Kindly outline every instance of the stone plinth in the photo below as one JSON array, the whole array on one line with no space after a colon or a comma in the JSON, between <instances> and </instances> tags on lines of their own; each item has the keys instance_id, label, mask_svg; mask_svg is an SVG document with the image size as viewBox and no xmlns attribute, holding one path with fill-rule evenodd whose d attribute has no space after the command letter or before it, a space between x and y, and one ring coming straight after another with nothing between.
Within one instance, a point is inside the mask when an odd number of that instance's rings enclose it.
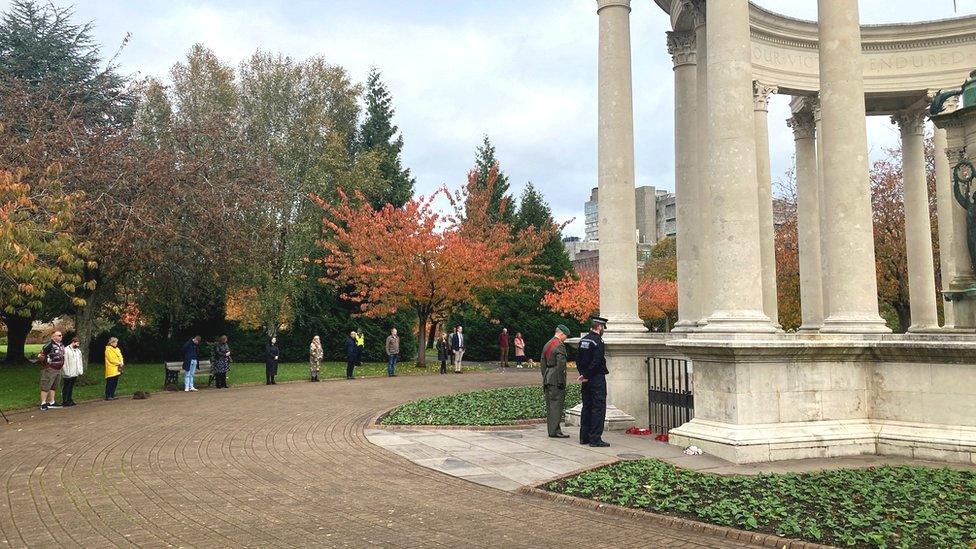
<instances>
[{"instance_id":1,"label":"stone plinth","mask_svg":"<svg viewBox=\"0 0 976 549\"><path fill-rule=\"evenodd\" d=\"M615 406L607 404L604 425L604 431L620 431L628 429L636 425L636 418L625 413ZM565 411L564 418L564 425L580 427L582 404L578 404L572 408Z\"/></svg>"},{"instance_id":2,"label":"stone plinth","mask_svg":"<svg viewBox=\"0 0 976 549\"><path fill-rule=\"evenodd\" d=\"M670 432L670 442L678 446L697 445L707 453L738 463L865 454L889 454L976 464L976 340L957 336L894 336L890 335L858 336L786 335L762 340L742 338L702 339L694 336L668 344L694 360L695 419Z\"/></svg>"}]
</instances>

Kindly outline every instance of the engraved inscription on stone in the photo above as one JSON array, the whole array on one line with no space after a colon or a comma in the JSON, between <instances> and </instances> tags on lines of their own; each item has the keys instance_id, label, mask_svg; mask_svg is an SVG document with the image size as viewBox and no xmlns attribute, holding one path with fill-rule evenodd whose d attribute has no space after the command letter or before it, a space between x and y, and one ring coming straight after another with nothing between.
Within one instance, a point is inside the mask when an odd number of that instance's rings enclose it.
<instances>
[{"instance_id":1,"label":"engraved inscription on stone","mask_svg":"<svg viewBox=\"0 0 976 549\"><path fill-rule=\"evenodd\" d=\"M947 68L965 63L967 54L960 51L945 52L923 52L903 54L874 55L868 54L865 59L865 64L864 68L866 73L883 73L887 71L901 71L909 69L913 70L931 68Z\"/></svg>"},{"instance_id":2,"label":"engraved inscription on stone","mask_svg":"<svg viewBox=\"0 0 976 549\"><path fill-rule=\"evenodd\" d=\"M965 49L898 53L882 52L866 52L864 56L864 74L876 76L890 74L902 74L908 71L938 71L957 68L967 68L976 64L976 52L970 44ZM754 65L775 70L796 72L814 75L818 72L818 58L815 54L753 42L752 47L752 60Z\"/></svg>"},{"instance_id":3,"label":"engraved inscription on stone","mask_svg":"<svg viewBox=\"0 0 976 549\"><path fill-rule=\"evenodd\" d=\"M818 67L818 57L815 55L787 50L783 49L771 48L753 44L752 51L753 63L762 66L781 69L790 69L802 71L817 71Z\"/></svg>"}]
</instances>

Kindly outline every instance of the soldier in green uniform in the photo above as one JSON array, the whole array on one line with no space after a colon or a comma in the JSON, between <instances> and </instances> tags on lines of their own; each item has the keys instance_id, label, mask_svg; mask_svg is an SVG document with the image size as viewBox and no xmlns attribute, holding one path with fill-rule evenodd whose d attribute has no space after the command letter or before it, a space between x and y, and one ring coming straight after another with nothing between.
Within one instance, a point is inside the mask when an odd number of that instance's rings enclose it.
<instances>
[{"instance_id":1,"label":"soldier in green uniform","mask_svg":"<svg viewBox=\"0 0 976 549\"><path fill-rule=\"evenodd\" d=\"M559 325L553 337L544 347L541 361L544 391L547 410L547 424L549 437L556 438L569 438L569 436L561 432L560 423L564 412L567 375L567 352L564 342L570 334L569 328L564 325Z\"/></svg>"}]
</instances>

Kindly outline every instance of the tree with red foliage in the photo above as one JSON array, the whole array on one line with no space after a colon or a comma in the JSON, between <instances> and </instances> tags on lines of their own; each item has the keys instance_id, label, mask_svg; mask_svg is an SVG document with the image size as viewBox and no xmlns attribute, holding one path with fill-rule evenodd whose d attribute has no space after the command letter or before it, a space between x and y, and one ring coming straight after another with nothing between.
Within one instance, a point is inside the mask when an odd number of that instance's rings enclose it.
<instances>
[{"instance_id":1,"label":"tree with red foliage","mask_svg":"<svg viewBox=\"0 0 976 549\"><path fill-rule=\"evenodd\" d=\"M545 243L539 232L529 228L513 236L511 227L503 222L486 223L487 207L498 174L497 167L491 170L486 185L479 185L476 171L469 172L467 187L453 194L444 187L429 197L414 198L398 209L389 204L376 211L359 191L350 197L340 190L338 200L333 203L314 197L324 212L325 237L319 241L327 254L320 261L327 274L319 281L342 289L342 298L357 304L362 315L373 318L386 316L405 309L413 310L418 316L418 367L424 367L428 323L433 319L445 318L452 309L462 303L482 308L478 295L486 291L497 291L512 287L532 268L531 263ZM441 214L434 204L440 198L448 199L454 213Z\"/></svg>"},{"instance_id":2,"label":"tree with red foliage","mask_svg":"<svg viewBox=\"0 0 976 549\"><path fill-rule=\"evenodd\" d=\"M592 315L599 311L599 277L597 271L590 269L585 269L577 273L567 275L555 283L553 289L545 294L541 304L556 312L570 316L584 322ZM677 285L675 281L664 277L659 277L649 270L645 270L641 275L638 282L638 315L645 321L652 322L668 320L673 323L677 313Z\"/></svg>"}]
</instances>

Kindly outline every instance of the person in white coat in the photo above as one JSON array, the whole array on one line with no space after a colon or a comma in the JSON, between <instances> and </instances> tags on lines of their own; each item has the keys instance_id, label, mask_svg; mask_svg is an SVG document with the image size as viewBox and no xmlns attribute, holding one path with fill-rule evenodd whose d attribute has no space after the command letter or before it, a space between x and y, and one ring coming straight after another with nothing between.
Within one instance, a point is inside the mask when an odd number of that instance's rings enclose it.
<instances>
[{"instance_id":1,"label":"person in white coat","mask_svg":"<svg viewBox=\"0 0 976 549\"><path fill-rule=\"evenodd\" d=\"M74 406L73 395L73 390L76 380L84 373L83 366L82 352L80 346L79 338L75 337L65 349L65 358L64 365L62 369L62 406Z\"/></svg>"}]
</instances>

